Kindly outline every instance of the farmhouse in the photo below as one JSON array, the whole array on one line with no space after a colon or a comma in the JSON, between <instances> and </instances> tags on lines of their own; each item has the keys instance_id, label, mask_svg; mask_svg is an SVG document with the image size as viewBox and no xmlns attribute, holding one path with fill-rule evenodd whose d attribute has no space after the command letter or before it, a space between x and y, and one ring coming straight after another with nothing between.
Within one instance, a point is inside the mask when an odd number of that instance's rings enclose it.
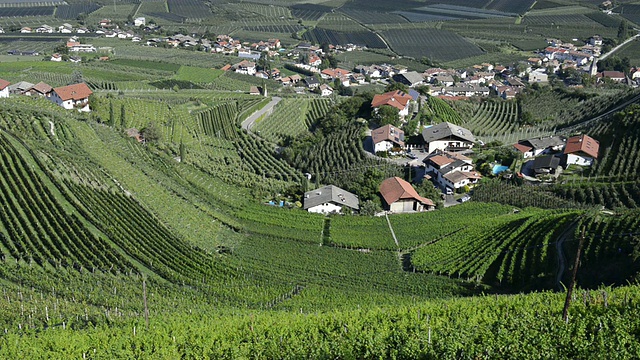
<instances>
[{"instance_id":1,"label":"farmhouse","mask_svg":"<svg viewBox=\"0 0 640 360\"><path fill-rule=\"evenodd\" d=\"M328 96L332 95L334 90L333 89L332 87L326 84L323 84L320 86L321 96Z\"/></svg>"},{"instance_id":2,"label":"farmhouse","mask_svg":"<svg viewBox=\"0 0 640 360\"><path fill-rule=\"evenodd\" d=\"M3 79L0 79L0 98L5 98L9 97L9 85L11 84L10 82Z\"/></svg>"},{"instance_id":3,"label":"farmhouse","mask_svg":"<svg viewBox=\"0 0 640 360\"><path fill-rule=\"evenodd\" d=\"M433 210L435 209L435 205L432 200L420 196L413 187L409 183L398 177L384 179L380 186L380 193L384 201L384 206L385 210L396 213L409 212L419 212Z\"/></svg>"},{"instance_id":4,"label":"farmhouse","mask_svg":"<svg viewBox=\"0 0 640 360\"><path fill-rule=\"evenodd\" d=\"M529 80L528 78L529 83L547 83L548 81L548 75L545 73L537 71L536 71L529 73Z\"/></svg>"},{"instance_id":5,"label":"farmhouse","mask_svg":"<svg viewBox=\"0 0 640 360\"><path fill-rule=\"evenodd\" d=\"M605 71L598 73L596 76L598 80L600 80L604 78L606 78L610 79L615 82L623 82L626 78L625 74L623 72L617 71Z\"/></svg>"},{"instance_id":6,"label":"farmhouse","mask_svg":"<svg viewBox=\"0 0 640 360\"><path fill-rule=\"evenodd\" d=\"M93 94L89 87L84 83L80 83L62 87L54 88L49 100L66 109L72 109L76 108L80 111L92 111L89 107L89 96Z\"/></svg>"},{"instance_id":7,"label":"farmhouse","mask_svg":"<svg viewBox=\"0 0 640 360\"><path fill-rule=\"evenodd\" d=\"M517 144L514 144L515 149L522 153L524 158L528 158L537 156L543 154L560 151L564 147L565 143L564 139L558 136L549 136L547 137L543 137L524 140L519 141Z\"/></svg>"},{"instance_id":8,"label":"farmhouse","mask_svg":"<svg viewBox=\"0 0 640 360\"><path fill-rule=\"evenodd\" d=\"M321 213L325 214L336 213L340 213L345 207L354 210L359 210L359 200L356 195L333 185L329 185L318 189L306 192L304 195L304 204L303 208L309 212L314 213Z\"/></svg>"},{"instance_id":9,"label":"farmhouse","mask_svg":"<svg viewBox=\"0 0 640 360\"><path fill-rule=\"evenodd\" d=\"M67 47L69 51L76 52L96 52L96 48L91 44L81 44L77 42L67 42Z\"/></svg>"},{"instance_id":10,"label":"farmhouse","mask_svg":"<svg viewBox=\"0 0 640 360\"><path fill-rule=\"evenodd\" d=\"M28 82L22 81L14 84L11 84L8 88L9 93L12 94L19 95L26 94L31 88L34 84Z\"/></svg>"},{"instance_id":11,"label":"farmhouse","mask_svg":"<svg viewBox=\"0 0 640 360\"><path fill-rule=\"evenodd\" d=\"M599 145L598 141L584 134L569 138L564 149L565 161L567 166L573 164L584 166L590 166L593 162L598 157Z\"/></svg>"},{"instance_id":12,"label":"farmhouse","mask_svg":"<svg viewBox=\"0 0 640 360\"><path fill-rule=\"evenodd\" d=\"M142 25L142 26L146 25L146 18L144 17L136 17L138 18L134 19L134 26L138 27Z\"/></svg>"},{"instance_id":13,"label":"farmhouse","mask_svg":"<svg viewBox=\"0 0 640 360\"><path fill-rule=\"evenodd\" d=\"M424 146L428 153L432 153L436 149L448 151L461 151L471 149L475 140L474 136L469 130L447 122L428 127L423 130L422 135L424 142Z\"/></svg>"},{"instance_id":14,"label":"farmhouse","mask_svg":"<svg viewBox=\"0 0 640 360\"><path fill-rule=\"evenodd\" d=\"M423 75L415 71L403 73L401 74L397 74L392 77L394 81L404 84L410 87L414 87L424 83L424 79Z\"/></svg>"},{"instance_id":15,"label":"farmhouse","mask_svg":"<svg viewBox=\"0 0 640 360\"><path fill-rule=\"evenodd\" d=\"M397 128L391 125L386 125L372 131L371 134L373 142L374 148L374 153L390 151L393 148L404 148L405 142L404 131Z\"/></svg>"},{"instance_id":16,"label":"farmhouse","mask_svg":"<svg viewBox=\"0 0 640 360\"><path fill-rule=\"evenodd\" d=\"M412 96L403 92L399 90L388 92L383 94L379 94L375 95L372 101L371 106L376 110L380 107L384 105L388 105L397 108L401 117L407 116L409 112L410 101L413 100Z\"/></svg>"},{"instance_id":17,"label":"farmhouse","mask_svg":"<svg viewBox=\"0 0 640 360\"><path fill-rule=\"evenodd\" d=\"M51 86L43 82L39 82L39 83L33 86L30 90L31 95L36 95L46 97L50 97L53 89Z\"/></svg>"}]
</instances>

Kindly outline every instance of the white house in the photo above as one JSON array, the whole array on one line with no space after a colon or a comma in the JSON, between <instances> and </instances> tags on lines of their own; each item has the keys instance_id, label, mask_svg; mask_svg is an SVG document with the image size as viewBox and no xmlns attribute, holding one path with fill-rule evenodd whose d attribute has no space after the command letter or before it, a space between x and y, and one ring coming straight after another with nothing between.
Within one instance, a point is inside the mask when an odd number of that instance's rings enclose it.
<instances>
[{"instance_id":1,"label":"white house","mask_svg":"<svg viewBox=\"0 0 640 360\"><path fill-rule=\"evenodd\" d=\"M431 180L442 189L449 189L453 191L465 186L472 186L478 183L482 177L479 173L475 171L471 159L461 154L437 150L424 159L423 162L425 165L425 174L431 175Z\"/></svg>"},{"instance_id":2,"label":"white house","mask_svg":"<svg viewBox=\"0 0 640 360\"><path fill-rule=\"evenodd\" d=\"M471 149L475 141L475 138L469 130L447 122L443 122L436 125L425 128L422 132L422 136L424 141L424 146L428 153L432 153L435 149L450 151L461 151Z\"/></svg>"},{"instance_id":3,"label":"white house","mask_svg":"<svg viewBox=\"0 0 640 360\"><path fill-rule=\"evenodd\" d=\"M534 71L529 74L529 83L547 83L548 81L548 75L545 73L537 71Z\"/></svg>"},{"instance_id":4,"label":"white house","mask_svg":"<svg viewBox=\"0 0 640 360\"><path fill-rule=\"evenodd\" d=\"M256 64L247 60L244 60L239 63L235 65L235 72L243 74L251 75L255 75L256 71Z\"/></svg>"},{"instance_id":5,"label":"white house","mask_svg":"<svg viewBox=\"0 0 640 360\"><path fill-rule=\"evenodd\" d=\"M0 98L5 98L9 97L9 88L10 82L3 79L0 79Z\"/></svg>"},{"instance_id":6,"label":"white house","mask_svg":"<svg viewBox=\"0 0 640 360\"><path fill-rule=\"evenodd\" d=\"M49 100L66 109L72 109L76 108L80 111L92 111L89 107L89 96L93 94L89 87L84 83L80 83L62 87L54 88Z\"/></svg>"},{"instance_id":7,"label":"white house","mask_svg":"<svg viewBox=\"0 0 640 360\"><path fill-rule=\"evenodd\" d=\"M329 185L318 189L306 192L304 195L304 203L303 208L309 212L314 213L321 213L325 214L340 213L344 207L354 210L359 210L359 200L356 195L333 185Z\"/></svg>"},{"instance_id":8,"label":"white house","mask_svg":"<svg viewBox=\"0 0 640 360\"><path fill-rule=\"evenodd\" d=\"M561 151L565 145L564 139L558 136L549 136L547 137L542 137L525 140L521 140L516 144L514 144L514 148L523 154L524 159L529 158L544 154Z\"/></svg>"},{"instance_id":9,"label":"white house","mask_svg":"<svg viewBox=\"0 0 640 360\"><path fill-rule=\"evenodd\" d=\"M371 134L374 147L374 153L381 152L385 152L390 150L395 147L400 148L404 148L405 142L404 131L392 125L386 125L372 131Z\"/></svg>"},{"instance_id":10,"label":"white house","mask_svg":"<svg viewBox=\"0 0 640 360\"><path fill-rule=\"evenodd\" d=\"M144 17L136 17L138 18L134 19L134 26L138 27L142 25L143 26L147 25L146 24L146 18Z\"/></svg>"},{"instance_id":11,"label":"white house","mask_svg":"<svg viewBox=\"0 0 640 360\"><path fill-rule=\"evenodd\" d=\"M598 141L584 134L582 135L574 136L568 139L564 150L564 154L566 157L566 165L576 164L582 166L590 166L593 162L598 157L599 145Z\"/></svg>"},{"instance_id":12,"label":"white house","mask_svg":"<svg viewBox=\"0 0 640 360\"><path fill-rule=\"evenodd\" d=\"M321 96L328 96L332 95L334 90L330 86L326 84L323 84L320 86Z\"/></svg>"},{"instance_id":13,"label":"white house","mask_svg":"<svg viewBox=\"0 0 640 360\"><path fill-rule=\"evenodd\" d=\"M51 56L50 61L59 62L63 61L62 60L62 56L60 54L56 53Z\"/></svg>"}]
</instances>

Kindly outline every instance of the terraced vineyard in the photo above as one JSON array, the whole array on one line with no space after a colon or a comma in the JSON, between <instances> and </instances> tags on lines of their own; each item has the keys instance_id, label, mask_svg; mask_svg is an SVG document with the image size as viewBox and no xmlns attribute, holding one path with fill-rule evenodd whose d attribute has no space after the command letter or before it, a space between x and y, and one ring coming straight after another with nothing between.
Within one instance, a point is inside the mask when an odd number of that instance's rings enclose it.
<instances>
[{"instance_id":1,"label":"terraced vineyard","mask_svg":"<svg viewBox=\"0 0 640 360\"><path fill-rule=\"evenodd\" d=\"M491 283L495 281L501 284L518 285L531 284L530 280L537 277L537 281L549 281L552 274L550 270L556 261L554 253L549 248L569 223L576 218L577 212L564 212L534 211L530 210L515 214L488 219L429 245L419 249L411 256L412 264L420 270L468 278Z\"/></svg>"},{"instance_id":2,"label":"terraced vineyard","mask_svg":"<svg viewBox=\"0 0 640 360\"><path fill-rule=\"evenodd\" d=\"M275 143L280 143L287 138L292 138L304 133L308 132L312 125L321 118L329 111L330 103L329 99L310 99L306 100L300 99L283 99L275 108L272 114L258 122L252 131L259 133L260 136Z\"/></svg>"},{"instance_id":3,"label":"terraced vineyard","mask_svg":"<svg viewBox=\"0 0 640 360\"><path fill-rule=\"evenodd\" d=\"M444 122L449 122L458 125L462 125L462 120L459 114L445 101L439 98L433 96L428 99L426 113L429 118L431 122L435 123Z\"/></svg>"},{"instance_id":4,"label":"terraced vineyard","mask_svg":"<svg viewBox=\"0 0 640 360\"><path fill-rule=\"evenodd\" d=\"M519 116L517 103L513 101L484 101L479 106L471 118L463 122L463 126L468 129L476 136L498 136L508 134L519 128Z\"/></svg>"}]
</instances>

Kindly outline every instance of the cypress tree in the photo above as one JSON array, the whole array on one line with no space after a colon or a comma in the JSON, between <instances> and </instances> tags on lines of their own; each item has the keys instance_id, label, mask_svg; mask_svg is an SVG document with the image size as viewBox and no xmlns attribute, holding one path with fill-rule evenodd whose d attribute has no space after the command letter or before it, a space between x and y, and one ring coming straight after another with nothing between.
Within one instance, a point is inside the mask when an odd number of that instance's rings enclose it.
<instances>
[{"instance_id":1,"label":"cypress tree","mask_svg":"<svg viewBox=\"0 0 640 360\"><path fill-rule=\"evenodd\" d=\"M122 103L121 107L120 124L122 128L126 127L126 120L125 105L123 104Z\"/></svg>"},{"instance_id":2,"label":"cypress tree","mask_svg":"<svg viewBox=\"0 0 640 360\"><path fill-rule=\"evenodd\" d=\"M112 101L110 101L110 105L109 122L109 126L114 127L115 125L115 120L114 109Z\"/></svg>"}]
</instances>

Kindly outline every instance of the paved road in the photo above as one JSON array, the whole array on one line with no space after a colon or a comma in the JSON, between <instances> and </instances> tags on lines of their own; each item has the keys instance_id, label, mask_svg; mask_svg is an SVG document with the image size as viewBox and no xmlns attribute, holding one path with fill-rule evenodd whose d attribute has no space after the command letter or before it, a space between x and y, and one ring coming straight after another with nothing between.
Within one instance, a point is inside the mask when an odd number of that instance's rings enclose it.
<instances>
[{"instance_id":1,"label":"paved road","mask_svg":"<svg viewBox=\"0 0 640 360\"><path fill-rule=\"evenodd\" d=\"M255 121L265 114L270 114L274 106L278 104L282 99L282 98L274 96L270 102L261 109L255 112L248 117L243 121L241 125L244 130L250 131L251 127L254 125Z\"/></svg>"},{"instance_id":2,"label":"paved road","mask_svg":"<svg viewBox=\"0 0 640 360\"><path fill-rule=\"evenodd\" d=\"M602 55L598 58L598 61L601 61L605 59L615 52L623 46L639 37L640 35L640 34L637 34L629 38L622 43L613 48L608 52Z\"/></svg>"}]
</instances>

